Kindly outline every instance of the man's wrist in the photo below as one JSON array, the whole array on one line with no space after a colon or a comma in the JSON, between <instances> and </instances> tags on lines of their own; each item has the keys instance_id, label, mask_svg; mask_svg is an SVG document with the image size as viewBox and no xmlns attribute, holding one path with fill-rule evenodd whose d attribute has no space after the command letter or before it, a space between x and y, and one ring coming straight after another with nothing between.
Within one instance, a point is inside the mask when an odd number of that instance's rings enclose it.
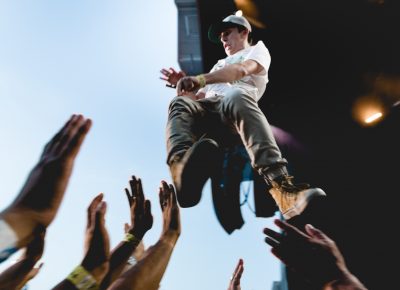
<instances>
[{"instance_id":1,"label":"man's wrist","mask_svg":"<svg viewBox=\"0 0 400 290\"><path fill-rule=\"evenodd\" d=\"M79 265L70 273L66 279L67 280L71 283L78 289L91 289L96 290L94 289L99 289L99 282L86 268L81 265Z\"/></svg>"},{"instance_id":2,"label":"man's wrist","mask_svg":"<svg viewBox=\"0 0 400 290\"><path fill-rule=\"evenodd\" d=\"M142 239L142 235L140 238L131 232L127 232L123 240L124 241L127 243L131 244L135 247L137 247L141 241Z\"/></svg>"},{"instance_id":3,"label":"man's wrist","mask_svg":"<svg viewBox=\"0 0 400 290\"><path fill-rule=\"evenodd\" d=\"M201 88L205 87L207 83L206 78L204 74L199 74L201 75L197 75L196 78L199 83L200 88Z\"/></svg>"}]
</instances>

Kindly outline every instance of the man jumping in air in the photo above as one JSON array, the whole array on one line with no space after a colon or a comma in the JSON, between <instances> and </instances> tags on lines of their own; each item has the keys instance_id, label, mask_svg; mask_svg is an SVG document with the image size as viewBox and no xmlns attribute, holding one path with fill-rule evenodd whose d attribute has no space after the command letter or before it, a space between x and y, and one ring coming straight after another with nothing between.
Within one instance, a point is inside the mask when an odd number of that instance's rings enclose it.
<instances>
[{"instance_id":1,"label":"man jumping in air","mask_svg":"<svg viewBox=\"0 0 400 290\"><path fill-rule=\"evenodd\" d=\"M289 219L302 213L313 198L326 196L324 191L318 188L311 188L307 185L297 185L292 182L293 177L289 176L286 168L287 162L282 156L267 120L257 103L264 93L268 80L268 71L271 61L269 51L261 40L252 46L249 34L253 31L247 19L241 16L230 15L221 22L210 26L208 36L211 41L222 44L227 57L218 61L209 73L192 76L187 76L182 72L177 72L173 69L160 71L169 85L176 85L177 95L170 103L167 127L167 162L170 167L171 175L176 188L178 201L181 207L191 207L196 205L200 200L203 187L208 178L218 169L220 149L233 144L235 137L239 136L247 151L253 166L269 185L269 190L285 219Z\"/></svg>"}]
</instances>

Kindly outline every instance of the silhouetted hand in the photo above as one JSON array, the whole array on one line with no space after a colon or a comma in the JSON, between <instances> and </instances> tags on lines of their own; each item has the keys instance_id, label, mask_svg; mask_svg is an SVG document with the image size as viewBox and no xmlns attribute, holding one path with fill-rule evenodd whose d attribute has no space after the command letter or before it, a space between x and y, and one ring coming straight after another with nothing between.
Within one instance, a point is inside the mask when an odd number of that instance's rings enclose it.
<instances>
[{"instance_id":1,"label":"silhouetted hand","mask_svg":"<svg viewBox=\"0 0 400 290\"><path fill-rule=\"evenodd\" d=\"M153 217L151 213L151 202L145 198L141 181L141 180L132 175L132 179L129 181L131 190L130 192L126 187L125 190L129 204L130 208L131 220L131 224L129 227L128 232L132 234L137 238L142 239L145 233L150 230L153 224Z\"/></svg>"},{"instance_id":2,"label":"silhouetted hand","mask_svg":"<svg viewBox=\"0 0 400 290\"><path fill-rule=\"evenodd\" d=\"M271 252L291 269L303 275L306 280L315 285L321 288L328 283L334 280L341 279L345 276L350 275L342 255L334 241L327 236L321 231L308 224L305 227L305 233L295 227L283 221L276 219L275 224L284 231L279 233L269 228L265 228L264 232L267 236L264 240L272 247Z\"/></svg>"},{"instance_id":3,"label":"silhouetted hand","mask_svg":"<svg viewBox=\"0 0 400 290\"><path fill-rule=\"evenodd\" d=\"M108 264L110 252L109 238L108 233L105 227L105 223L106 203L103 199L103 194L100 194L94 198L88 208L88 220L85 239L85 255L81 265L100 283L108 271L109 264Z\"/></svg>"},{"instance_id":4,"label":"silhouetted hand","mask_svg":"<svg viewBox=\"0 0 400 290\"><path fill-rule=\"evenodd\" d=\"M163 215L163 226L162 235L168 235L172 234L172 235L177 237L181 234L180 212L175 193L174 188L171 184L168 185L165 181L161 181L161 186L159 192L159 199L161 208Z\"/></svg>"},{"instance_id":5,"label":"silhouetted hand","mask_svg":"<svg viewBox=\"0 0 400 290\"><path fill-rule=\"evenodd\" d=\"M31 240L34 229L39 225L46 227L52 222L62 201L73 167L75 159L88 132L91 126L91 119L85 119L82 115L73 115L60 131L48 142L38 162L31 172L24 186L19 194L10 206L0 214L10 225L17 234L19 241L18 247L23 247Z\"/></svg>"},{"instance_id":6,"label":"silhouetted hand","mask_svg":"<svg viewBox=\"0 0 400 290\"><path fill-rule=\"evenodd\" d=\"M232 275L229 285L228 290L241 290L240 284L240 280L243 272L244 270L244 266L243 261L244 260L240 259Z\"/></svg>"},{"instance_id":7,"label":"silhouetted hand","mask_svg":"<svg viewBox=\"0 0 400 290\"><path fill-rule=\"evenodd\" d=\"M182 71L177 72L171 67L168 69L164 69L166 68L161 69L160 72L163 76L159 78L167 82L167 84L166 84L168 87L175 88L178 82L182 77L186 76L186 73Z\"/></svg>"}]
</instances>

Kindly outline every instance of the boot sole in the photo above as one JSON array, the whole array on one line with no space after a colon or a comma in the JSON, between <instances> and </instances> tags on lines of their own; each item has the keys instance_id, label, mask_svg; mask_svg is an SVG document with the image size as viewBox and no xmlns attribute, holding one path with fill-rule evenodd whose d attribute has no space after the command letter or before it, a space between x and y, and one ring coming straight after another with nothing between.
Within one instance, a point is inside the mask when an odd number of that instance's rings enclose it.
<instances>
[{"instance_id":1,"label":"boot sole","mask_svg":"<svg viewBox=\"0 0 400 290\"><path fill-rule=\"evenodd\" d=\"M305 190L303 198L297 201L295 205L284 213L282 214L285 220L288 220L303 213L307 206L309 205L310 201L316 198L326 197L326 194L322 189L318 188L310 188L312 189Z\"/></svg>"},{"instance_id":2,"label":"boot sole","mask_svg":"<svg viewBox=\"0 0 400 290\"><path fill-rule=\"evenodd\" d=\"M184 166L182 170L180 188L177 188L177 199L181 207L185 208L192 207L198 204L202 195L203 188L206 182L214 173L218 168L220 157L218 144L214 141L209 139L205 139L198 142L191 148L191 152L188 151L188 156L186 161L184 161Z\"/></svg>"}]
</instances>

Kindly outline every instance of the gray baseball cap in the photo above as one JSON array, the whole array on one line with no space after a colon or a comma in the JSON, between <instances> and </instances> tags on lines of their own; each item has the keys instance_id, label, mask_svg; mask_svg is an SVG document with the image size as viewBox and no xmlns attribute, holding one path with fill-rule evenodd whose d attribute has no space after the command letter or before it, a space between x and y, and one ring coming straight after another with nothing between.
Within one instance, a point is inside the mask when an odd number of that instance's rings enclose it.
<instances>
[{"instance_id":1,"label":"gray baseball cap","mask_svg":"<svg viewBox=\"0 0 400 290\"><path fill-rule=\"evenodd\" d=\"M238 25L242 26L248 30L250 32L252 31L251 26L247 19L243 16L229 15L229 16L225 18L220 22L213 24L209 27L208 34L208 36L209 40L215 43L220 43L220 36L221 32L228 28L235 27Z\"/></svg>"}]
</instances>

